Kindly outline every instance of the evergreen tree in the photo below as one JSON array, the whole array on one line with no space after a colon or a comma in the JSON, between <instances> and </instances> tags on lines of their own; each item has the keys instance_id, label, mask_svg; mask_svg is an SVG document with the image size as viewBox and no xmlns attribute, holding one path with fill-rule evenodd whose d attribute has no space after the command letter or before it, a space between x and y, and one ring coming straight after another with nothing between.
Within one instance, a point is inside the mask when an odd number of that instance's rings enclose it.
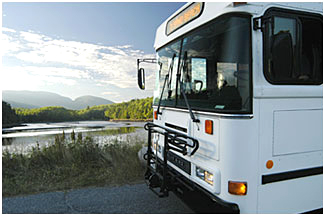
<instances>
[{"instance_id":1,"label":"evergreen tree","mask_svg":"<svg viewBox=\"0 0 325 216\"><path fill-rule=\"evenodd\" d=\"M139 99L134 99L128 102L114 104L95 106L80 110L69 110L65 108L56 106L50 107L45 107L34 109L25 109L21 108L15 109L16 113L23 123L42 122L54 122L71 121L94 120L121 119L151 119L153 110L152 107L152 96L151 98Z\"/></svg>"},{"instance_id":2,"label":"evergreen tree","mask_svg":"<svg viewBox=\"0 0 325 216\"><path fill-rule=\"evenodd\" d=\"M13 109L12 109L10 104L4 101L2 101L2 125L5 126L11 124L15 124L19 122L19 118L18 116Z\"/></svg>"}]
</instances>

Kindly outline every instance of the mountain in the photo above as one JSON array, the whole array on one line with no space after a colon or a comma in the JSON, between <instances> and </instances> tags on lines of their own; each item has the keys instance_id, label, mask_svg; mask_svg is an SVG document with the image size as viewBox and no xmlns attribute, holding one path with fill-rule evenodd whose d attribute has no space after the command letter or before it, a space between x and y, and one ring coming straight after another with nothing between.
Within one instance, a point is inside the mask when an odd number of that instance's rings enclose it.
<instances>
[{"instance_id":1,"label":"mountain","mask_svg":"<svg viewBox=\"0 0 325 216\"><path fill-rule=\"evenodd\" d=\"M8 102L12 107L17 108L19 107L24 108L36 108L48 106L60 106L64 107L68 109L74 109L72 110L82 109L97 105L110 104L114 103L111 101L103 98L92 96L85 96L79 97L74 100L60 95L55 93L40 91L2 91L2 100Z\"/></svg>"},{"instance_id":2,"label":"mountain","mask_svg":"<svg viewBox=\"0 0 325 216\"><path fill-rule=\"evenodd\" d=\"M10 107L17 108L26 108L30 109L37 108L41 108L38 106L32 105L24 103L21 103L9 100L6 100L4 101L8 103L12 106Z\"/></svg>"},{"instance_id":3,"label":"mountain","mask_svg":"<svg viewBox=\"0 0 325 216\"><path fill-rule=\"evenodd\" d=\"M87 107L88 106L90 107L98 105L108 104L112 104L114 102L105 99L103 98L92 96L86 95L88 96L82 96L77 98L73 101L75 109L83 109Z\"/></svg>"}]
</instances>

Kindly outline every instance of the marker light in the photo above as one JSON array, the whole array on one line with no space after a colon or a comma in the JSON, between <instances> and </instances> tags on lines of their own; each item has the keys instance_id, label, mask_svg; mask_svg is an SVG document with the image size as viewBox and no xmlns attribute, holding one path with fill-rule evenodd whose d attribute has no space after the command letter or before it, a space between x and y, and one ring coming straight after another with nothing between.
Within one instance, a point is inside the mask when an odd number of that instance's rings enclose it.
<instances>
[{"instance_id":1,"label":"marker light","mask_svg":"<svg viewBox=\"0 0 325 216\"><path fill-rule=\"evenodd\" d=\"M268 160L266 164L266 166L269 170L270 169L272 168L274 164L272 160Z\"/></svg>"},{"instance_id":2,"label":"marker light","mask_svg":"<svg viewBox=\"0 0 325 216\"><path fill-rule=\"evenodd\" d=\"M154 119L157 120L158 118L158 116L157 111L154 111Z\"/></svg>"},{"instance_id":3,"label":"marker light","mask_svg":"<svg viewBox=\"0 0 325 216\"><path fill-rule=\"evenodd\" d=\"M246 195L247 193L247 183L245 182L240 182L228 181L228 191L230 194L237 195Z\"/></svg>"},{"instance_id":4,"label":"marker light","mask_svg":"<svg viewBox=\"0 0 325 216\"><path fill-rule=\"evenodd\" d=\"M205 132L208 134L212 135L213 133L213 121L211 120L205 120Z\"/></svg>"},{"instance_id":5,"label":"marker light","mask_svg":"<svg viewBox=\"0 0 325 216\"><path fill-rule=\"evenodd\" d=\"M168 35L175 31L184 25L188 23L199 16L200 16L201 13L203 8L203 2L197 2L192 4L184 10L167 22L166 30L166 34Z\"/></svg>"},{"instance_id":6,"label":"marker light","mask_svg":"<svg viewBox=\"0 0 325 216\"><path fill-rule=\"evenodd\" d=\"M243 5L247 5L247 2L233 2L233 5L234 7Z\"/></svg>"}]
</instances>

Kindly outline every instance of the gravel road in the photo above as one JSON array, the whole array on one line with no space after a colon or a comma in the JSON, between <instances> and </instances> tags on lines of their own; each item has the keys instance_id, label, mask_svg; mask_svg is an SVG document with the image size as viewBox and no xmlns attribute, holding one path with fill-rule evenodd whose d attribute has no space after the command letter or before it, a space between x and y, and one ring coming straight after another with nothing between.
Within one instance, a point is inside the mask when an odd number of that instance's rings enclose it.
<instances>
[{"instance_id":1,"label":"gravel road","mask_svg":"<svg viewBox=\"0 0 325 216\"><path fill-rule=\"evenodd\" d=\"M2 214L17 214L21 213L38 214L50 213L54 214L59 213L77 213L82 214L86 213L99 214L103 213L108 214L112 214L116 213L121 214L128 214L132 213L143 214L147 213L154 214L175 214L179 213L184 214L195 213L190 209L179 199L172 193L166 198L158 198L153 192L149 190L145 184L136 184L134 185L127 185L116 187L103 187L80 189L63 192L51 192L25 196L6 198L2 198Z\"/></svg>"}]
</instances>

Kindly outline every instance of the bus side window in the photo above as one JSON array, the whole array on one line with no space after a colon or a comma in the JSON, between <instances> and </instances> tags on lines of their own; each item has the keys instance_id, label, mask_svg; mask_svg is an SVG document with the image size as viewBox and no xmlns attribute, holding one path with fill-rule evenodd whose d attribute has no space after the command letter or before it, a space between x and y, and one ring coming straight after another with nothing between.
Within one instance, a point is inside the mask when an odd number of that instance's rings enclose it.
<instances>
[{"instance_id":1,"label":"bus side window","mask_svg":"<svg viewBox=\"0 0 325 216\"><path fill-rule=\"evenodd\" d=\"M301 63L300 72L297 79L308 81L312 81L322 85L323 75L323 70L322 72L323 64L323 48L323 25L320 20L316 19L306 18L301 18L302 28L302 48Z\"/></svg>"},{"instance_id":2,"label":"bus side window","mask_svg":"<svg viewBox=\"0 0 325 216\"><path fill-rule=\"evenodd\" d=\"M268 59L267 61L268 65L268 69L267 73L272 81L279 82L285 81L289 81L292 77L294 73L293 73L295 62L292 55L297 55L297 30L296 25L297 27L296 19L293 18L279 17L274 16L270 25L270 29L269 33L267 37L268 41L267 41L269 49L268 54Z\"/></svg>"},{"instance_id":3,"label":"bus side window","mask_svg":"<svg viewBox=\"0 0 325 216\"><path fill-rule=\"evenodd\" d=\"M264 35L264 73L267 80L273 84L311 84L318 85L322 84L323 75L322 74L322 52L322 41L323 37L322 30L323 26L322 21L319 16L303 15L299 15L298 13L271 11L267 12L266 16L271 13L271 17L266 24Z\"/></svg>"}]
</instances>

